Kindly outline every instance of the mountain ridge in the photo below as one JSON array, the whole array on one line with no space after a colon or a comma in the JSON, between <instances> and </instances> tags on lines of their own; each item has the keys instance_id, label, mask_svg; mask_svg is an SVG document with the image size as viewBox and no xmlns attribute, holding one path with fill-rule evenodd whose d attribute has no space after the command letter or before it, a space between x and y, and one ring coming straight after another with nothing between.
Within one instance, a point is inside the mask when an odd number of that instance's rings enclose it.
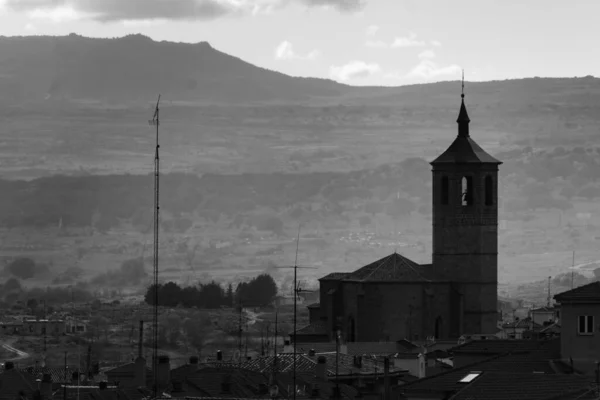
<instances>
[{"instance_id":1,"label":"mountain ridge","mask_svg":"<svg viewBox=\"0 0 600 400\"><path fill-rule=\"evenodd\" d=\"M165 98L177 101L223 104L297 103L354 101L397 102L397 96L413 94L439 94L451 88L455 90L456 81L450 81L398 86L351 86L328 79L309 77L296 77L255 65L229 54L217 50L208 42L187 43L155 40L140 34L133 34L115 38L90 38L75 34L64 36L0 36L0 101L5 103L57 100L78 101L87 100L109 103L126 103L146 101L161 92ZM546 83L548 79L558 82L565 78L534 78L525 79L468 83L468 91L493 86L498 82L519 82L530 88L532 81ZM599 80L590 76L581 79Z\"/></svg>"}]
</instances>

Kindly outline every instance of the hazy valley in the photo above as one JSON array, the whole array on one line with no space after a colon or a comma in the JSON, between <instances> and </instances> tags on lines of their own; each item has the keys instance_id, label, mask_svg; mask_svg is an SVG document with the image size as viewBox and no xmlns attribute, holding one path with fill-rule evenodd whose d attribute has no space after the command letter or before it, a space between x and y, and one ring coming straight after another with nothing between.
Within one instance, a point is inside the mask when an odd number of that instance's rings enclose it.
<instances>
[{"instance_id":1,"label":"hazy valley","mask_svg":"<svg viewBox=\"0 0 600 400\"><path fill-rule=\"evenodd\" d=\"M50 269L24 281L28 285L74 285L117 270L123 261L144 256L148 273L151 263L152 182L155 131L148 124L158 92L162 94L161 121L162 201L161 280L174 280L184 284L214 279L226 282L268 271L287 288L291 274L272 266L293 264L298 224L302 223L299 264L319 267L300 276L308 287L328 272L352 270L395 251L424 264L431 259L431 191L429 162L455 139L461 84L452 82L389 88L356 88L324 80L293 78L255 67L203 44L193 45L154 42L139 36L111 40L71 38L0 38L0 164L2 172L0 210L2 225L1 255L6 261L25 256ZM570 281L557 276L568 272L575 249L577 264L598 261L600 176L600 80L588 77L567 79L530 79L466 84L466 103L470 114L472 135L482 147L505 162L501 170L500 294L519 295L541 304L545 298L547 276L555 276L553 292L570 287ZM584 273L590 278L598 265L591 264ZM149 276L140 278L139 288L149 282ZM108 277L103 286L116 288Z\"/></svg>"}]
</instances>

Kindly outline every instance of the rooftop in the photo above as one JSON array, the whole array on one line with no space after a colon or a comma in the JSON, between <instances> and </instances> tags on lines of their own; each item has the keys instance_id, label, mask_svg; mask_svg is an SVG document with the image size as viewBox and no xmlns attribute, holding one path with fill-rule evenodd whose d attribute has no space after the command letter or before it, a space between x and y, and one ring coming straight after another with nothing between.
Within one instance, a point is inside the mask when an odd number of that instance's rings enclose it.
<instances>
[{"instance_id":1,"label":"rooftop","mask_svg":"<svg viewBox=\"0 0 600 400\"><path fill-rule=\"evenodd\" d=\"M527 351L534 351L547 350L554 353L559 352L560 346L560 339L546 340L525 340L503 339L498 340L474 340L458 346L454 347L449 350L452 353L488 354L493 355Z\"/></svg>"},{"instance_id":2,"label":"rooftop","mask_svg":"<svg viewBox=\"0 0 600 400\"><path fill-rule=\"evenodd\" d=\"M480 380L483 376L512 375L512 379L519 378L519 382L502 381L504 385L511 385L520 387L522 381L529 381L532 376L544 378L531 378L541 381L571 382L562 380L562 377L575 377L574 381L579 383L583 380L576 378L582 376L572 374L564 375L558 368L554 368L548 354L523 353L517 354L508 354L492 356L488 359L422 379L406 384L403 390L410 392L428 393L435 392L456 392L464 390L466 384L472 385ZM502 399L525 399L529 397L519 395L515 396L511 391L513 397L502 397ZM475 399L481 398L480 395L470 394ZM470 382L460 382L468 376ZM495 397L487 397L487 391L485 399L495 399ZM585 382L589 381L590 377L586 378Z\"/></svg>"},{"instance_id":3,"label":"rooftop","mask_svg":"<svg viewBox=\"0 0 600 400\"><path fill-rule=\"evenodd\" d=\"M578 302L582 303L591 302L600 302L600 281L596 281L573 289L556 295L555 294L554 299L560 303L571 302Z\"/></svg>"},{"instance_id":4,"label":"rooftop","mask_svg":"<svg viewBox=\"0 0 600 400\"><path fill-rule=\"evenodd\" d=\"M487 400L515 400L519 399L536 400L547 400L562 394L571 393L577 390L589 389L594 383L594 377L579 375L554 375L500 372L491 371L480 373L454 396L450 400L468 400L485 398Z\"/></svg>"},{"instance_id":5,"label":"rooftop","mask_svg":"<svg viewBox=\"0 0 600 400\"><path fill-rule=\"evenodd\" d=\"M405 257L395 252L394 253L365 266L347 275L343 280L347 281L368 282L425 282L430 280L425 277L426 271L420 265Z\"/></svg>"}]
</instances>

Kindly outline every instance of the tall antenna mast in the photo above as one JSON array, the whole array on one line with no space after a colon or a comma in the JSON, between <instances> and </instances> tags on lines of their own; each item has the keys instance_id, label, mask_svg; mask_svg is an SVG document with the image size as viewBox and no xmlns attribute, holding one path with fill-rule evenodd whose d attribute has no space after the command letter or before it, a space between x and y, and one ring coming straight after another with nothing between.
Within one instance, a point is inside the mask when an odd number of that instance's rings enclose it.
<instances>
[{"instance_id":1,"label":"tall antenna mast","mask_svg":"<svg viewBox=\"0 0 600 400\"><path fill-rule=\"evenodd\" d=\"M547 307L550 308L551 306L551 276L549 276L548 279L548 288L547 303Z\"/></svg>"},{"instance_id":2,"label":"tall antenna mast","mask_svg":"<svg viewBox=\"0 0 600 400\"><path fill-rule=\"evenodd\" d=\"M294 299L293 327L293 351L294 355L293 362L293 400L296 400L297 391L296 390L297 349L297 339L296 335L297 331L297 301L299 293L303 290L298 286L297 279L297 271L299 268L312 269L317 269L314 267L298 267L298 261L299 243L301 226L300 223L298 227L297 240L297 245L296 249L294 266L290 267L277 267L280 268L293 268L294 272L294 276L293 283L294 287L293 291Z\"/></svg>"},{"instance_id":3,"label":"tall antenna mast","mask_svg":"<svg viewBox=\"0 0 600 400\"><path fill-rule=\"evenodd\" d=\"M296 382L297 360L297 337L296 339L297 331L297 299L298 293L297 278L298 260L299 242L301 225L299 224L298 228L297 241L297 246L295 255L294 270L294 302L293 325L294 338L293 345L293 350L294 354L293 363L293 400L296 400L297 391L296 388Z\"/></svg>"},{"instance_id":4,"label":"tall antenna mast","mask_svg":"<svg viewBox=\"0 0 600 400\"><path fill-rule=\"evenodd\" d=\"M572 263L571 272L572 270L571 277L571 289L575 288L574 287L574 271L575 255L575 251L573 251L572 256Z\"/></svg>"},{"instance_id":5,"label":"tall antenna mast","mask_svg":"<svg viewBox=\"0 0 600 400\"><path fill-rule=\"evenodd\" d=\"M154 240L153 263L154 293L154 308L153 323L154 327L153 354L154 395L154 399L158 397L158 332L159 327L158 320L158 276L159 232L159 213L160 207L159 184L160 171L159 144L159 105L161 96L159 94L153 117L150 124L156 127L155 169L154 179Z\"/></svg>"}]
</instances>

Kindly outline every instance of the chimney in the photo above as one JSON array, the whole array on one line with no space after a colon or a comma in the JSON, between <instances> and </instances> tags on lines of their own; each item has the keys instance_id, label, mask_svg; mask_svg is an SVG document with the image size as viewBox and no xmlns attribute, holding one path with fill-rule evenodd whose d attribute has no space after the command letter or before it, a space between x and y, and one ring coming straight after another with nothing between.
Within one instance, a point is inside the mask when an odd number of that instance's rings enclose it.
<instances>
[{"instance_id":1,"label":"chimney","mask_svg":"<svg viewBox=\"0 0 600 400\"><path fill-rule=\"evenodd\" d=\"M217 361L222 361L222 354L221 350L217 350Z\"/></svg>"},{"instance_id":2,"label":"chimney","mask_svg":"<svg viewBox=\"0 0 600 400\"><path fill-rule=\"evenodd\" d=\"M323 356L319 356L317 362L317 364L315 368L315 372L316 378L325 381L327 381L327 361L325 357Z\"/></svg>"},{"instance_id":3,"label":"chimney","mask_svg":"<svg viewBox=\"0 0 600 400\"><path fill-rule=\"evenodd\" d=\"M391 398L390 377L390 362L389 357L385 357L384 360L384 400L390 400Z\"/></svg>"},{"instance_id":4,"label":"chimney","mask_svg":"<svg viewBox=\"0 0 600 400\"><path fill-rule=\"evenodd\" d=\"M99 390L107 390L108 387L108 383L106 381L102 381L100 382L99 383Z\"/></svg>"},{"instance_id":5,"label":"chimney","mask_svg":"<svg viewBox=\"0 0 600 400\"><path fill-rule=\"evenodd\" d=\"M189 364L192 365L197 365L199 363L199 359L198 356L191 356L189 359Z\"/></svg>"},{"instance_id":6,"label":"chimney","mask_svg":"<svg viewBox=\"0 0 600 400\"><path fill-rule=\"evenodd\" d=\"M138 349L138 358L143 358L143 341L144 331L143 333L144 328L144 324L143 320L140 320L139 323L139 330Z\"/></svg>"},{"instance_id":7,"label":"chimney","mask_svg":"<svg viewBox=\"0 0 600 400\"><path fill-rule=\"evenodd\" d=\"M170 360L168 356L164 355L158 357L158 368L157 366L158 384L159 388L165 388L169 385L170 381Z\"/></svg>"},{"instance_id":8,"label":"chimney","mask_svg":"<svg viewBox=\"0 0 600 400\"><path fill-rule=\"evenodd\" d=\"M14 363L11 361L7 361L4 366L5 371L6 370L9 370L14 369Z\"/></svg>"},{"instance_id":9,"label":"chimney","mask_svg":"<svg viewBox=\"0 0 600 400\"><path fill-rule=\"evenodd\" d=\"M310 349L308 355L310 357L314 357L316 352L315 351L314 349Z\"/></svg>"},{"instance_id":10,"label":"chimney","mask_svg":"<svg viewBox=\"0 0 600 400\"><path fill-rule=\"evenodd\" d=\"M136 387L146 387L146 362L145 358L141 357L137 357L134 364L134 383Z\"/></svg>"},{"instance_id":11,"label":"chimney","mask_svg":"<svg viewBox=\"0 0 600 400\"><path fill-rule=\"evenodd\" d=\"M43 376L40 385L40 392L43 399L51 399L52 397L52 379L50 374L43 374Z\"/></svg>"},{"instance_id":12,"label":"chimney","mask_svg":"<svg viewBox=\"0 0 600 400\"><path fill-rule=\"evenodd\" d=\"M78 371L74 371L72 374L71 379L72 384L78 386L79 384L79 373Z\"/></svg>"}]
</instances>

